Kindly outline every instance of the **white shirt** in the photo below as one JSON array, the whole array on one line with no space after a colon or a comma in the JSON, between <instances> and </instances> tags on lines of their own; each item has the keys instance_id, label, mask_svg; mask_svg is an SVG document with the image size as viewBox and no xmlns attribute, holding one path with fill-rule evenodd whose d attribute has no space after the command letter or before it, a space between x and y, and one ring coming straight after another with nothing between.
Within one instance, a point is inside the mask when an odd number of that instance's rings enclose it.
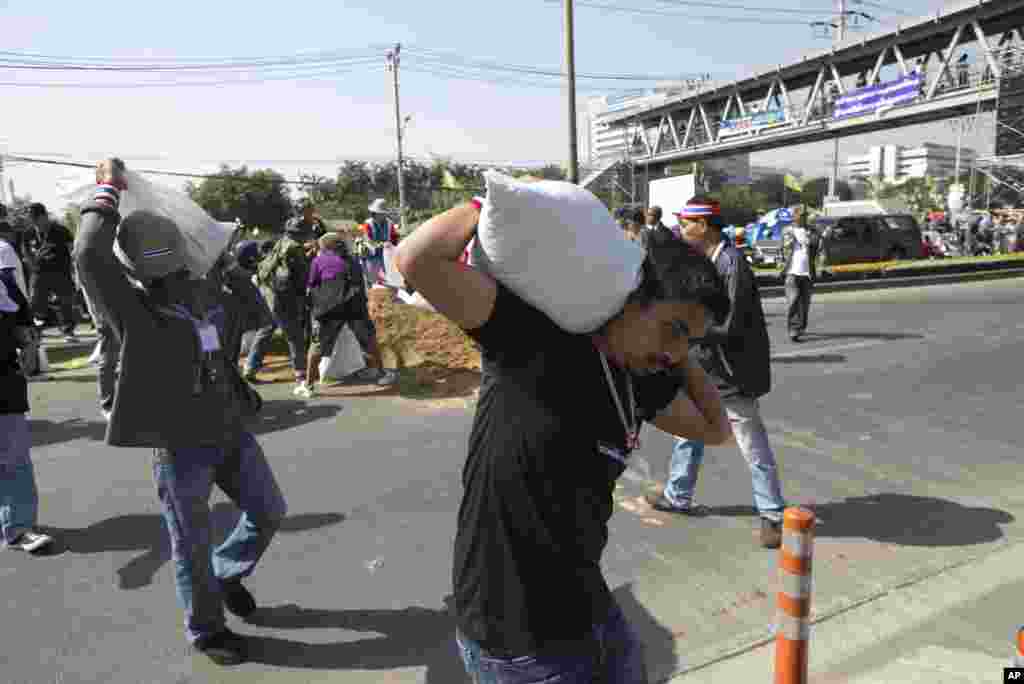
<instances>
[{"instance_id":1,"label":"white shirt","mask_svg":"<svg viewBox=\"0 0 1024 684\"><path fill-rule=\"evenodd\" d=\"M810 276L810 267L807 232L805 228L797 227L792 230L794 238L794 249L788 272L789 275Z\"/></svg>"},{"instance_id":2,"label":"white shirt","mask_svg":"<svg viewBox=\"0 0 1024 684\"><path fill-rule=\"evenodd\" d=\"M28 288L25 278L23 266L13 246L4 240L0 239L0 269L13 268L15 273L15 281L21 290L23 295L28 299Z\"/></svg>"}]
</instances>

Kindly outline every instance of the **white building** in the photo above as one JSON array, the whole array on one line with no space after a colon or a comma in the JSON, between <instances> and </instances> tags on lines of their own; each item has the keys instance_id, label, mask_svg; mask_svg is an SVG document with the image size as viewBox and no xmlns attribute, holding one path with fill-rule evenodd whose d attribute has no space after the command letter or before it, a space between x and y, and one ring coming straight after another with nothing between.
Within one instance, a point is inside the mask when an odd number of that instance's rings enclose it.
<instances>
[{"instance_id":1,"label":"white building","mask_svg":"<svg viewBox=\"0 0 1024 684\"><path fill-rule=\"evenodd\" d=\"M866 154L848 157L846 163L847 174L851 180L878 180L893 183L909 179L929 176L939 179L948 179L954 175L956 163L956 148L952 146L925 143L917 147L909 148L896 145L872 146ZM973 149L961 147L960 154L960 164L961 176L968 171L976 156Z\"/></svg>"}]
</instances>

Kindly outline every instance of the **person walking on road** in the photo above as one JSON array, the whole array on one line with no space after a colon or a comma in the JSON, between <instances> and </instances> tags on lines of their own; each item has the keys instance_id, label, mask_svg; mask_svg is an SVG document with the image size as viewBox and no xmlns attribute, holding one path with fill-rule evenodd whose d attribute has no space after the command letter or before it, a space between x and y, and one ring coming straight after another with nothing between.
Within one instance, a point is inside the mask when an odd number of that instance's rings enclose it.
<instances>
[{"instance_id":1,"label":"person walking on road","mask_svg":"<svg viewBox=\"0 0 1024 684\"><path fill-rule=\"evenodd\" d=\"M710 320L720 320L729 309L720 278L706 258L680 242L654 250L646 258L641 285L618 315L592 334L571 334L490 276L458 262L475 231L482 206L477 202L436 215L399 245L394 262L404 278L440 312L464 329L483 349L483 378L463 474L464 493L458 516L453 575L458 644L466 669L476 684L493 682L589 684L594 681L616 684L647 682L641 645L609 590L600 568L613 506L612 491L636 445L641 424L648 421L668 432L713 443L726 441L730 431L716 391L700 368L686 361L689 336L701 336Z\"/></svg>"},{"instance_id":2,"label":"person walking on road","mask_svg":"<svg viewBox=\"0 0 1024 684\"><path fill-rule=\"evenodd\" d=\"M815 230L804 225L791 224L784 229L782 244L783 252L788 331L792 341L799 342L807 328L809 311L814 283L816 279L816 270L820 241Z\"/></svg>"},{"instance_id":3,"label":"person walking on road","mask_svg":"<svg viewBox=\"0 0 1024 684\"><path fill-rule=\"evenodd\" d=\"M258 278L269 301L275 321L283 329L288 345L296 383L293 394L303 398L310 398L312 394L307 383L307 356L310 333L309 305L306 295L306 283L316 239L313 224L303 220L293 220L287 224L284 235L275 245L271 252L259 265ZM254 339L246 375L250 379L259 366L253 362L261 363L271 343L273 328L268 326L260 330Z\"/></svg>"},{"instance_id":4,"label":"person walking on road","mask_svg":"<svg viewBox=\"0 0 1024 684\"><path fill-rule=\"evenodd\" d=\"M783 499L777 465L760 412L759 398L770 391L770 342L755 276L741 252L723 239L719 203L697 196L690 200L679 215L683 239L707 254L724 280L731 304L730 314L722 324L709 327L694 349L694 355L713 379L721 395L736 441L750 468L755 505L761 518L760 539L764 548L777 548L781 542L781 525L785 503ZM694 503L694 494L706 443L700 439L685 438L676 440L670 464L668 481L661 495L648 497L648 503L657 510L688 515L707 515L709 510Z\"/></svg>"},{"instance_id":5,"label":"person walking on road","mask_svg":"<svg viewBox=\"0 0 1024 684\"><path fill-rule=\"evenodd\" d=\"M247 659L247 641L226 627L223 609L243 618L253 613L257 602L241 581L251 575L286 514L285 500L259 443L244 424L259 410L259 397L238 374L237 359L226 358L223 340L252 314L241 309L236 298L224 295L219 283L188 271L185 237L170 217L137 210L122 218L118 211L121 190L126 190L124 163L112 158L97 165L95 197L82 205L80 235L74 253L82 282L98 315L112 327L122 347L122 369L105 441L112 446L154 449L153 473L171 543L177 592L185 613L185 636L192 646L218 664L233 665ZM242 510L242 516L225 542L213 549L209 500L214 483Z\"/></svg>"},{"instance_id":6,"label":"person walking on road","mask_svg":"<svg viewBox=\"0 0 1024 684\"><path fill-rule=\"evenodd\" d=\"M31 442L26 415L29 409L27 382L19 364L19 350L30 344L34 336L32 314L26 297L17 281L14 269L0 262L0 537L4 547L33 553L42 550L54 541L51 537L35 530L38 512L38 491L30 452Z\"/></svg>"},{"instance_id":7,"label":"person walking on road","mask_svg":"<svg viewBox=\"0 0 1024 684\"><path fill-rule=\"evenodd\" d=\"M75 287L71 254L73 237L65 227L51 220L44 205L37 203L30 205L29 213L36 230L31 240L35 265L32 287L32 307L39 326L44 328L49 312L49 297L54 294L58 301L62 330L68 343L76 342L75 331L76 325L74 309Z\"/></svg>"}]
</instances>

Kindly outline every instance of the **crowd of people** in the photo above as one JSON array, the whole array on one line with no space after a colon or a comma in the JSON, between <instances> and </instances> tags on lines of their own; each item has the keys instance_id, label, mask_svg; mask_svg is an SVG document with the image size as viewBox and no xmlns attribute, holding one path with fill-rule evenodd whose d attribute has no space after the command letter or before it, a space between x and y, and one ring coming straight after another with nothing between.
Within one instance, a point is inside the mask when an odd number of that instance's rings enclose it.
<instances>
[{"instance_id":1,"label":"crowd of people","mask_svg":"<svg viewBox=\"0 0 1024 684\"><path fill-rule=\"evenodd\" d=\"M612 595L601 570L616 481L626 470L646 422L677 438L664 491L648 500L656 510L690 517L709 514L693 497L705 446L735 444L748 462L763 548L779 548L785 498L758 400L771 390L770 344L757 283L745 256L724 236L720 205L698 196L679 209L677 231L663 226L659 207L645 213L644 256L638 285L615 316L590 333L569 333L493 277L464 263L481 215L481 199L447 211L426 222L398 245L393 262L407 283L480 345L484 375L469 440L454 548L453 577L456 639L472 681L646 683L642 645ZM209 274L190 273L185 236L171 218L146 211L118 212L126 186L124 162L111 158L97 165L94 196L81 207L81 224L69 256L107 349L113 381L105 442L114 447L152 448L156 490L171 541L175 582L189 644L220 665L245 662L251 642L228 627L224 611L245 619L258 607L246 583L286 516L285 498L259 442L248 427L263 406L254 381L274 327L286 335L299 395L312 395L318 357L329 352L346 324L373 361L366 378L386 383L366 302L366 269L339 234L328 231L308 204L275 244L243 243L223 254ZM30 454L27 381L18 358L34 336L36 324L16 264L0 250L0 525L6 546L34 553L53 541L36 530L38 498ZM814 258L806 231L788 239L787 274L792 277L791 333L805 326ZM223 544L213 546L209 500L215 484L243 513ZM376 215L364 231L374 250L398 239L375 202ZM241 368L243 337L253 331L256 336Z\"/></svg>"}]
</instances>

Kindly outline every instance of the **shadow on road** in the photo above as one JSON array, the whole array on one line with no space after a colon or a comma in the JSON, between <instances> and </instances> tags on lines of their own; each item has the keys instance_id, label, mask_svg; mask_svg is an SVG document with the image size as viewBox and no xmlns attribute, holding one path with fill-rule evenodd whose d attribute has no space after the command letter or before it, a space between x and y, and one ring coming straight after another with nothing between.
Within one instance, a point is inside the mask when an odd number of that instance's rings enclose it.
<instances>
[{"instance_id":1,"label":"shadow on road","mask_svg":"<svg viewBox=\"0 0 1024 684\"><path fill-rule=\"evenodd\" d=\"M145 551L117 570L119 588L127 590L136 589L149 585L157 571L172 558L165 524L161 516L156 514L131 514L108 519L83 529L41 528L56 539L51 555L66 552L85 554L125 551ZM338 513L309 513L289 516L285 518L279 531L283 533L303 532L337 524L345 520L345 516ZM240 512L232 503L220 502L211 508L211 520L214 539L224 539L237 522Z\"/></svg>"},{"instance_id":2,"label":"shadow on road","mask_svg":"<svg viewBox=\"0 0 1024 684\"><path fill-rule=\"evenodd\" d=\"M932 547L975 545L995 541L1005 536L999 526L1014 522L1014 516L1003 510L963 506L953 501L912 495L883 493L875 495L848 498L838 501L808 505L820 521L813 532L816 538L861 538L898 545ZM758 514L752 506L709 507L711 516L752 517Z\"/></svg>"},{"instance_id":3,"label":"shadow on road","mask_svg":"<svg viewBox=\"0 0 1024 684\"><path fill-rule=\"evenodd\" d=\"M915 339L924 339L924 335L916 333L893 333L859 332L823 333L811 332L806 332L803 336L807 341L816 340L842 340L846 339L865 340L878 340L893 341Z\"/></svg>"},{"instance_id":4,"label":"shadow on road","mask_svg":"<svg viewBox=\"0 0 1024 684\"><path fill-rule=\"evenodd\" d=\"M80 418L76 418L60 421L54 421L43 419L28 419L32 447L40 447L82 439L101 441L105 439L107 424L98 418L99 409L97 405L97 421L87 421Z\"/></svg>"},{"instance_id":5,"label":"shadow on road","mask_svg":"<svg viewBox=\"0 0 1024 684\"><path fill-rule=\"evenodd\" d=\"M311 404L307 401L289 400L264 400L264 404L261 412L249 425L250 430L257 435L265 434L293 428L320 420L336 416L343 408L338 404Z\"/></svg>"},{"instance_id":6,"label":"shadow on road","mask_svg":"<svg viewBox=\"0 0 1024 684\"><path fill-rule=\"evenodd\" d=\"M899 494L877 494L810 506L821 522L815 529L815 536L837 538L861 537L892 544L929 547L973 545L995 541L1005 536L999 526L1015 521L1014 516L1002 510L964 506L952 501L930 497Z\"/></svg>"},{"instance_id":7,"label":"shadow on road","mask_svg":"<svg viewBox=\"0 0 1024 684\"><path fill-rule=\"evenodd\" d=\"M844 363L848 360L846 356L839 354L829 354L817 354L805 356L789 356L771 359L771 363L776 364L800 364L823 363Z\"/></svg>"},{"instance_id":8,"label":"shadow on road","mask_svg":"<svg viewBox=\"0 0 1024 684\"><path fill-rule=\"evenodd\" d=\"M426 668L425 684L468 684L469 680L465 672L454 636L455 626L452 599L451 595L444 600L445 609L415 607L387 610L345 610L309 609L291 605L262 608L247 619L248 624L280 630L317 629L337 629L358 632L373 632L384 636L331 643L310 643L283 638L250 636L249 658L253 661L277 667L332 670L342 669L385 670L420 667ZM670 674L675 666L674 638L671 632L657 622L634 597L631 585L624 585L614 592L616 599L644 645L648 663L654 663L656 670L650 674Z\"/></svg>"}]
</instances>

